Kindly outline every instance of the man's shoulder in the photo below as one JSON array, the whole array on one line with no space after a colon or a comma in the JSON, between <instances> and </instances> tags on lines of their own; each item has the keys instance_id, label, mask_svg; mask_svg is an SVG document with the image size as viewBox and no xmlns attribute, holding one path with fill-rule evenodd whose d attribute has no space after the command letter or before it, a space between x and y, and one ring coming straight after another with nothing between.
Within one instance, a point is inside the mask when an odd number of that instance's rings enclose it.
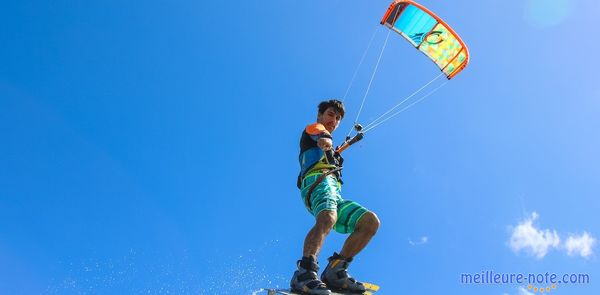
<instances>
[{"instance_id":1,"label":"man's shoulder","mask_svg":"<svg viewBox=\"0 0 600 295\"><path fill-rule=\"evenodd\" d=\"M305 132L310 135L319 135L325 133L325 134L329 134L329 133L323 124L319 123L314 123L306 126L304 132Z\"/></svg>"}]
</instances>

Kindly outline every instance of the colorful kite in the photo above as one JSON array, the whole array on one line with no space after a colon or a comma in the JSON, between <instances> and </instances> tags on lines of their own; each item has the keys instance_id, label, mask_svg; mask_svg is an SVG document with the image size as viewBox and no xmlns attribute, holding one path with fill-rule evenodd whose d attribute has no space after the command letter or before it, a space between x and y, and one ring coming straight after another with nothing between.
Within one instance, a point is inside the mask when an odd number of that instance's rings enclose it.
<instances>
[{"instance_id":1,"label":"colorful kite","mask_svg":"<svg viewBox=\"0 0 600 295\"><path fill-rule=\"evenodd\" d=\"M468 49L464 43L454 30L432 12L421 5L410 0L397 0L391 4L381 21L381 24L400 34L419 50L433 60L446 76L449 80L456 75L467 65L469 58Z\"/></svg>"}]
</instances>

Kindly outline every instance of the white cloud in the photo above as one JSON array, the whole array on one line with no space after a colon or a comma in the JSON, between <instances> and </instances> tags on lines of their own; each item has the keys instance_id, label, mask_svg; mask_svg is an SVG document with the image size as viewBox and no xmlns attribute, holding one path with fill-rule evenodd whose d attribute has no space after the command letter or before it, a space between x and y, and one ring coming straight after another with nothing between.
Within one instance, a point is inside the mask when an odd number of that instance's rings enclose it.
<instances>
[{"instance_id":1,"label":"white cloud","mask_svg":"<svg viewBox=\"0 0 600 295\"><path fill-rule=\"evenodd\" d=\"M412 241L413 240L409 238L409 244L413 246L423 245L427 243L428 241L428 237L426 236L422 236L419 241L416 242Z\"/></svg>"},{"instance_id":2,"label":"white cloud","mask_svg":"<svg viewBox=\"0 0 600 295\"><path fill-rule=\"evenodd\" d=\"M522 286L518 288L518 294L516 295L534 295L534 293L530 292L523 287ZM501 295L509 295L508 293L504 293Z\"/></svg>"},{"instance_id":3,"label":"white cloud","mask_svg":"<svg viewBox=\"0 0 600 295\"><path fill-rule=\"evenodd\" d=\"M550 249L559 247L560 242L560 238L555 230L543 230L536 228L533 223L539 216L535 211L531 216L519 224L513 229L509 244L512 250L517 253L524 251L529 254L534 256L539 259L544 258Z\"/></svg>"},{"instance_id":4,"label":"white cloud","mask_svg":"<svg viewBox=\"0 0 600 295\"><path fill-rule=\"evenodd\" d=\"M544 258L550 250L555 249L566 251L569 256L580 256L584 258L590 257L593 253L593 248L597 241L592 235L585 231L582 235L569 235L566 241L561 244L561 239L556 231L552 229L538 229L534 223L540 216L535 211L530 216L513 228L509 242L510 247L516 254L522 251L539 259Z\"/></svg>"},{"instance_id":5,"label":"white cloud","mask_svg":"<svg viewBox=\"0 0 600 295\"><path fill-rule=\"evenodd\" d=\"M523 287L519 287L519 293L517 294L522 295L534 295L534 293L528 291Z\"/></svg>"},{"instance_id":6,"label":"white cloud","mask_svg":"<svg viewBox=\"0 0 600 295\"><path fill-rule=\"evenodd\" d=\"M586 232L584 232L583 235L577 236L570 235L565 243L565 247L569 256L579 255L582 257L587 258L593 254L592 249L596 242L596 239Z\"/></svg>"}]
</instances>

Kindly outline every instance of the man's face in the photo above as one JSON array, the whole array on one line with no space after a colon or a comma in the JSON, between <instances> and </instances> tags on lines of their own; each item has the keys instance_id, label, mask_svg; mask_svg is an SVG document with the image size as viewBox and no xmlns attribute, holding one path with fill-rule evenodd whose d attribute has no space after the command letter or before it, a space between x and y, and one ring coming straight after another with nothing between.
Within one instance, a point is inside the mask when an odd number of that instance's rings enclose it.
<instances>
[{"instance_id":1,"label":"man's face","mask_svg":"<svg viewBox=\"0 0 600 295\"><path fill-rule=\"evenodd\" d=\"M328 107L324 112L323 114L319 113L317 118L317 122L323 124L327 130L331 133L338 127L340 122L342 118L340 114L334 110L336 109L332 107Z\"/></svg>"}]
</instances>

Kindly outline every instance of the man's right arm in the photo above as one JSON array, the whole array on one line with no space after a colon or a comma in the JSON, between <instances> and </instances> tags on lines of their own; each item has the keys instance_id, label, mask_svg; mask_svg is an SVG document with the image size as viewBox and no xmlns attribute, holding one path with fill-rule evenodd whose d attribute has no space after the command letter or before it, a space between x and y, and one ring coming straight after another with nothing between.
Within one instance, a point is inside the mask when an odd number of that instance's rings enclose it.
<instances>
[{"instance_id":1,"label":"man's right arm","mask_svg":"<svg viewBox=\"0 0 600 295\"><path fill-rule=\"evenodd\" d=\"M332 136L323 125L319 123L315 123L306 127L306 132L312 139L316 141L319 148L326 152L332 149L333 145Z\"/></svg>"}]
</instances>

